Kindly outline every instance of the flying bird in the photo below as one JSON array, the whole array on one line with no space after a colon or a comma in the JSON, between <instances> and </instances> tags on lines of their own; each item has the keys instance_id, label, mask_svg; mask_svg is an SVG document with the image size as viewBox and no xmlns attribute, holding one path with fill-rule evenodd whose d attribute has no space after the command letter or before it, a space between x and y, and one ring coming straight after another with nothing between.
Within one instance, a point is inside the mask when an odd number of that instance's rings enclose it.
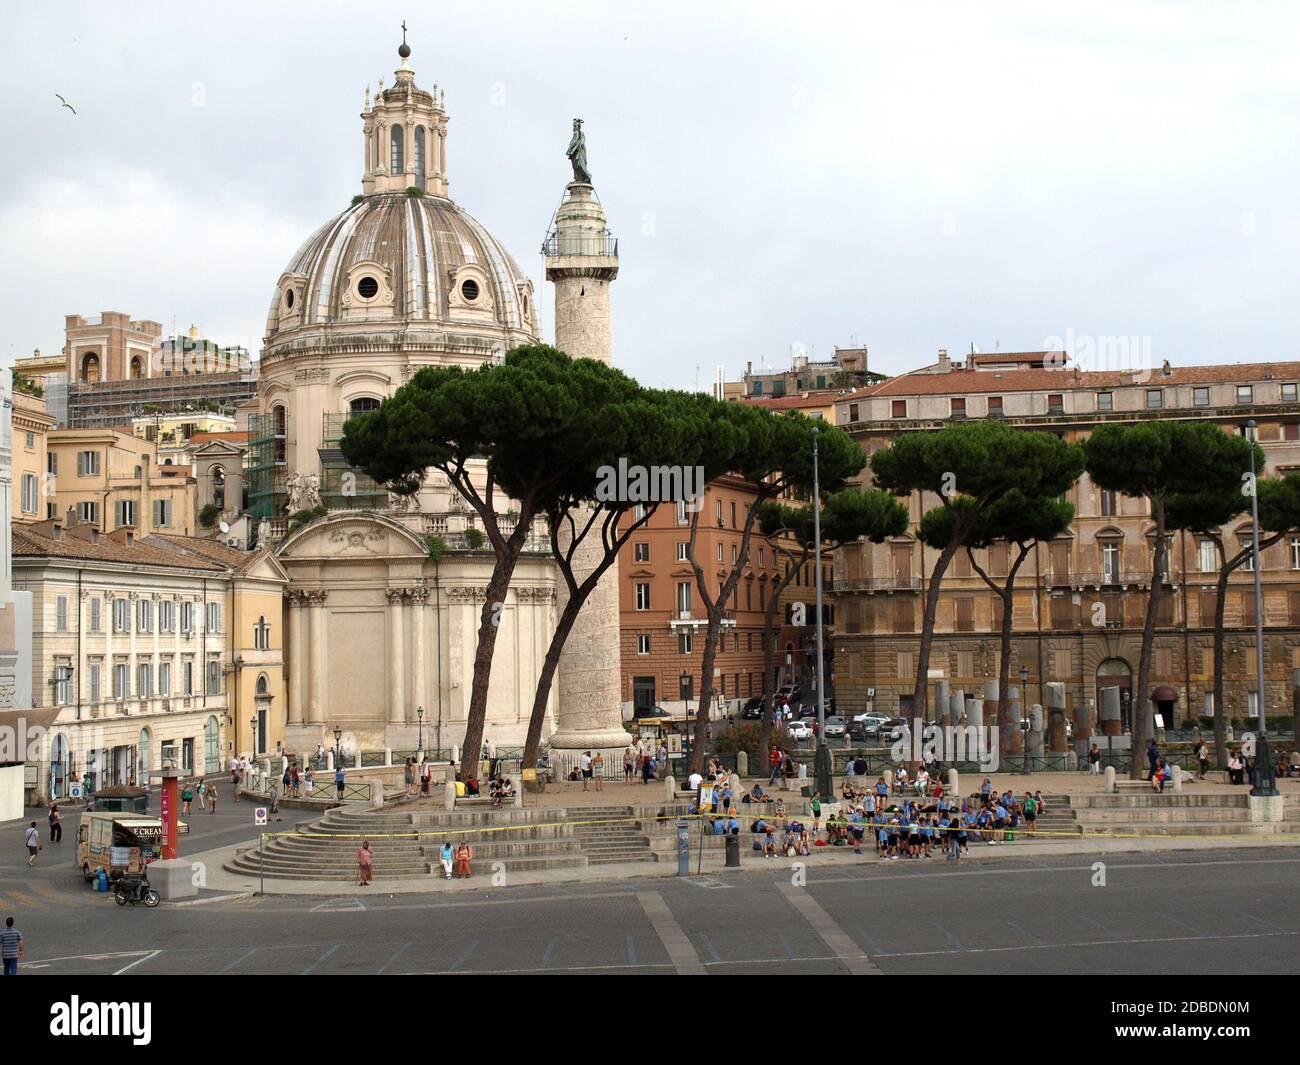
<instances>
[{"instance_id":1,"label":"flying bird","mask_svg":"<svg viewBox=\"0 0 1300 1065\"><path fill-rule=\"evenodd\" d=\"M75 108L69 103L61 95L56 93L56 97L60 100L61 106L70 110L75 116L77 113Z\"/></svg>"}]
</instances>

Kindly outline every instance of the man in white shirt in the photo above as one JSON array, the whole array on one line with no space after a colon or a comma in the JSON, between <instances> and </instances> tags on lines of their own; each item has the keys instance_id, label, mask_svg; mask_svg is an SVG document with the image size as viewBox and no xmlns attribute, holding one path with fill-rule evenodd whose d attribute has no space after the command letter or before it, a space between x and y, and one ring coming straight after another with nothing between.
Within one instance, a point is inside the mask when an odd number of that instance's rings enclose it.
<instances>
[{"instance_id":1,"label":"man in white shirt","mask_svg":"<svg viewBox=\"0 0 1300 1065\"><path fill-rule=\"evenodd\" d=\"M703 776L697 771L691 773L688 779L688 787L693 792L698 792L702 784Z\"/></svg>"},{"instance_id":2,"label":"man in white shirt","mask_svg":"<svg viewBox=\"0 0 1300 1065\"><path fill-rule=\"evenodd\" d=\"M579 762L579 766L582 778L584 792L588 790L588 783L592 776L592 759L589 752L584 752L580 757Z\"/></svg>"}]
</instances>

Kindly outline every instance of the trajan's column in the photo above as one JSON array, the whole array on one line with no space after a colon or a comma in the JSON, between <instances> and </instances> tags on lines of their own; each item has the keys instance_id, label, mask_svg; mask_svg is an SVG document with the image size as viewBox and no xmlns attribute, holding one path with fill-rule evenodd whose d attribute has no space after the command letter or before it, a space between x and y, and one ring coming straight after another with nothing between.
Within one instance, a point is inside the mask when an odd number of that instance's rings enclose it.
<instances>
[{"instance_id":1,"label":"trajan's column","mask_svg":"<svg viewBox=\"0 0 1300 1065\"><path fill-rule=\"evenodd\" d=\"M555 217L554 227L544 246L546 276L555 286L555 346L576 358L589 358L612 364L610 286L618 273L617 244L607 229L605 212L595 196L586 159L585 140L579 119L575 119L568 153L574 172ZM609 568L581 609L565 645L559 665L557 730L549 741L553 752L568 754L602 750L607 767L616 763L631 738L622 725L620 681L620 627L617 564ZM594 529L574 557L574 577L579 583L598 566L604 552ZM563 610L568 598L567 584L557 577L558 612Z\"/></svg>"}]
</instances>

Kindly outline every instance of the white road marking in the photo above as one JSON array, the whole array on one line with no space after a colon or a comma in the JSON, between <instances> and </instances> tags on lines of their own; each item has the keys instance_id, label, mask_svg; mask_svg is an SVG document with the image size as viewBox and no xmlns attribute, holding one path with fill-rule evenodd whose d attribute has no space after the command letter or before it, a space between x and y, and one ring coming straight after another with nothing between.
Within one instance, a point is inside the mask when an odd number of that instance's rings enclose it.
<instances>
[{"instance_id":1,"label":"white road marking","mask_svg":"<svg viewBox=\"0 0 1300 1065\"><path fill-rule=\"evenodd\" d=\"M702 975L707 971L694 947L669 907L660 894L653 891L640 891L636 896L651 925L665 949L677 973L683 975Z\"/></svg>"},{"instance_id":2,"label":"white road marking","mask_svg":"<svg viewBox=\"0 0 1300 1065\"><path fill-rule=\"evenodd\" d=\"M131 969L153 958L162 953L161 948L150 952L144 956L116 971L111 975L118 976L122 975Z\"/></svg>"},{"instance_id":3,"label":"white road marking","mask_svg":"<svg viewBox=\"0 0 1300 1065\"><path fill-rule=\"evenodd\" d=\"M1236 940L1263 938L1274 936L1300 936L1300 931L1273 931L1257 933L1190 936L1180 937L1157 937L1138 939L1118 939L1061 943L1043 943L1021 946L1005 946L981 948L970 948L963 950L942 950L884 953L876 956L883 958L898 958L966 954L998 953L1050 949L1071 949L1084 947L1124 945Z\"/></svg>"},{"instance_id":4,"label":"white road marking","mask_svg":"<svg viewBox=\"0 0 1300 1065\"><path fill-rule=\"evenodd\" d=\"M794 911L802 917L833 952L839 961L855 975L882 975L881 971L872 960L835 921L831 916L811 895L806 889L797 888L790 884L785 883L778 885L778 890Z\"/></svg>"}]
</instances>

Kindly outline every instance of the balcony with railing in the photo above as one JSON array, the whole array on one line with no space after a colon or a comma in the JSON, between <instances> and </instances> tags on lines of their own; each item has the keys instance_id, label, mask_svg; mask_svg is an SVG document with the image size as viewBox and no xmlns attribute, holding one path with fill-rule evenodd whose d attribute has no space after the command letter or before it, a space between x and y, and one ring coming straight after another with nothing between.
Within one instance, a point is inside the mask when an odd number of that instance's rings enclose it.
<instances>
[{"instance_id":1,"label":"balcony with railing","mask_svg":"<svg viewBox=\"0 0 1300 1065\"><path fill-rule=\"evenodd\" d=\"M841 579L834 579L833 584L833 592L867 591L918 591L921 586L921 579L915 576L894 575Z\"/></svg>"},{"instance_id":2,"label":"balcony with railing","mask_svg":"<svg viewBox=\"0 0 1300 1065\"><path fill-rule=\"evenodd\" d=\"M618 240L607 232L602 235L581 236L568 234L562 235L557 231L552 231L545 239L542 246L542 254L547 257L590 257L613 258L618 256Z\"/></svg>"}]
</instances>

